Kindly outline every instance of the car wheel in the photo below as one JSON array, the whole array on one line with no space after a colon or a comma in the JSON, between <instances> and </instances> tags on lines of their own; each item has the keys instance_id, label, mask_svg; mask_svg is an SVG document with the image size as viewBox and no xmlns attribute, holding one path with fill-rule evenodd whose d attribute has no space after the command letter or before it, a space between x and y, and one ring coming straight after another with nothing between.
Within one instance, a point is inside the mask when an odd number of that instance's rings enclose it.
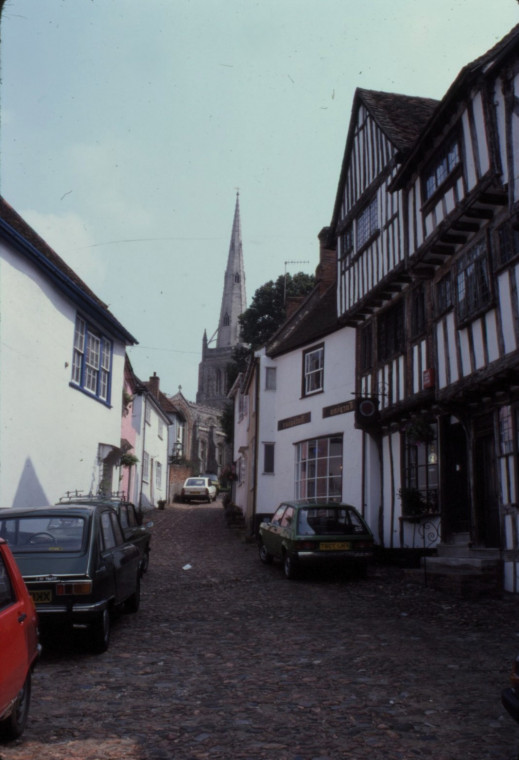
<instances>
[{"instance_id":1,"label":"car wheel","mask_svg":"<svg viewBox=\"0 0 519 760\"><path fill-rule=\"evenodd\" d=\"M286 578L291 580L297 578L297 560L293 556L286 552L283 558L283 565L284 573Z\"/></svg>"},{"instance_id":2,"label":"car wheel","mask_svg":"<svg viewBox=\"0 0 519 760\"><path fill-rule=\"evenodd\" d=\"M10 715L5 719L0 722L0 736L4 739L9 740L13 740L17 738L23 733L28 719L31 691L31 672L29 671L23 686L17 697L16 702Z\"/></svg>"},{"instance_id":3,"label":"car wheel","mask_svg":"<svg viewBox=\"0 0 519 760\"><path fill-rule=\"evenodd\" d=\"M129 613L135 613L138 611L140 604L140 576L138 576L134 593L126 600L125 605L125 611Z\"/></svg>"},{"instance_id":4,"label":"car wheel","mask_svg":"<svg viewBox=\"0 0 519 760\"><path fill-rule=\"evenodd\" d=\"M259 556L261 561L265 564L271 564L273 560L273 555L269 553L262 541L260 541L259 546Z\"/></svg>"},{"instance_id":5,"label":"car wheel","mask_svg":"<svg viewBox=\"0 0 519 760\"><path fill-rule=\"evenodd\" d=\"M96 653L102 653L108 650L109 645L111 629L110 611L107 607L95 620L91 627L91 638L92 650Z\"/></svg>"}]
</instances>

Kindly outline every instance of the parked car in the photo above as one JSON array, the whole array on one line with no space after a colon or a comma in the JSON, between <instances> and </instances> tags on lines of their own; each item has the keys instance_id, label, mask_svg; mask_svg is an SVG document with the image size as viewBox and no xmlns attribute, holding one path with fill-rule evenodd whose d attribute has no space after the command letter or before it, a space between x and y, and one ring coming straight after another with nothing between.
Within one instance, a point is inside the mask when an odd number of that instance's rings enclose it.
<instances>
[{"instance_id":1,"label":"parked car","mask_svg":"<svg viewBox=\"0 0 519 760\"><path fill-rule=\"evenodd\" d=\"M519 723L519 655L515 660L510 677L510 686L502 691L502 704L513 719Z\"/></svg>"},{"instance_id":2,"label":"parked car","mask_svg":"<svg viewBox=\"0 0 519 760\"><path fill-rule=\"evenodd\" d=\"M182 502L189 502L193 500L200 500L210 502L215 500L217 495L216 487L212 485L208 477L198 476L200 477L190 477L185 480L181 493Z\"/></svg>"},{"instance_id":3,"label":"parked car","mask_svg":"<svg viewBox=\"0 0 519 760\"><path fill-rule=\"evenodd\" d=\"M217 495L221 489L221 485L218 476L215 474L207 473L203 476L207 478L208 478L210 482L210 484L215 486Z\"/></svg>"},{"instance_id":4,"label":"parked car","mask_svg":"<svg viewBox=\"0 0 519 760\"><path fill-rule=\"evenodd\" d=\"M93 651L102 652L108 649L112 614L116 608L136 613L140 602L141 557L139 549L134 542L125 538L116 512L109 504L64 504L30 509L9 509L0 514L0 536L8 541L36 607L39 617L42 634L54 626L87 631Z\"/></svg>"},{"instance_id":5,"label":"parked car","mask_svg":"<svg viewBox=\"0 0 519 760\"><path fill-rule=\"evenodd\" d=\"M313 564L327 565L337 563L354 567L360 573L365 575L368 564L373 554L374 539L371 531L357 510L350 505L314 500L284 501L278 508L270 520L262 522L259 527L259 555L262 562L268 564L277 559L282 561L285 575L290 579L296 577L299 568L304 564Z\"/></svg>"},{"instance_id":6,"label":"parked car","mask_svg":"<svg viewBox=\"0 0 519 760\"><path fill-rule=\"evenodd\" d=\"M149 566L149 557L151 549L151 529L154 523L148 519L145 523L143 513L135 507L133 503L116 496L105 497L101 495L95 496L79 496L67 496L60 499L59 505L70 503L93 504L108 504L117 512L125 539L135 544L139 549L141 557L141 576L145 573Z\"/></svg>"},{"instance_id":7,"label":"parked car","mask_svg":"<svg viewBox=\"0 0 519 760\"><path fill-rule=\"evenodd\" d=\"M41 649L38 638L38 620L34 603L28 592L17 564L6 542L0 538L0 629L1 633L0 652L0 738L8 740L15 739L23 733L28 718L31 694L31 678L33 669Z\"/></svg>"}]
</instances>

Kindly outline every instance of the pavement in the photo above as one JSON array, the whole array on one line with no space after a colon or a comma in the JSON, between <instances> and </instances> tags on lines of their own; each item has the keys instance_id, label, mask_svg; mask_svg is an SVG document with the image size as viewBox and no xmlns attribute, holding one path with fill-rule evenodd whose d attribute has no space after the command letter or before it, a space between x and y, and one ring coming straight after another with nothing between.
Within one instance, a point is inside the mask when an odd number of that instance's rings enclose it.
<instances>
[{"instance_id":1,"label":"pavement","mask_svg":"<svg viewBox=\"0 0 519 760\"><path fill-rule=\"evenodd\" d=\"M501 706L500 696L519 648L519 599L509 594L501 598L459 599L409 580L401 568L372 566L366 580L329 574L308 574L296 581L286 581L279 565L263 566L258 559L256 546L226 525L221 503L172 505L155 512L150 567L143 580L141 607L136 615L121 615L114 624L110 648L104 655L93 655L67 639L47 646L35 672L29 724L21 740L0 746L0 760L275 760L517 760L519 744L519 728Z\"/></svg>"}]
</instances>

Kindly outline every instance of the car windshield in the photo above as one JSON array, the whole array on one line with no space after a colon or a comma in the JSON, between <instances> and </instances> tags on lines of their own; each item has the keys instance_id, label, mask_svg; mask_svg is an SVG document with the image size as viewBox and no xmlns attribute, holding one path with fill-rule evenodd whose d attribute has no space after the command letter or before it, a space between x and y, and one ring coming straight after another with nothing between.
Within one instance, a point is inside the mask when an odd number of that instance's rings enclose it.
<instances>
[{"instance_id":1,"label":"car windshield","mask_svg":"<svg viewBox=\"0 0 519 760\"><path fill-rule=\"evenodd\" d=\"M304 536L315 535L325 536L326 535L348 535L367 532L365 527L360 518L354 511L345 507L308 507L300 509L298 514L297 533Z\"/></svg>"},{"instance_id":2,"label":"car windshield","mask_svg":"<svg viewBox=\"0 0 519 760\"><path fill-rule=\"evenodd\" d=\"M205 486L205 480L202 478L189 478L186 484L188 486L197 486L195 487Z\"/></svg>"},{"instance_id":3,"label":"car windshield","mask_svg":"<svg viewBox=\"0 0 519 760\"><path fill-rule=\"evenodd\" d=\"M7 540L12 551L16 553L23 552L77 552L81 550L86 529L86 522L83 516L69 515L35 515L0 519L0 536Z\"/></svg>"}]
</instances>

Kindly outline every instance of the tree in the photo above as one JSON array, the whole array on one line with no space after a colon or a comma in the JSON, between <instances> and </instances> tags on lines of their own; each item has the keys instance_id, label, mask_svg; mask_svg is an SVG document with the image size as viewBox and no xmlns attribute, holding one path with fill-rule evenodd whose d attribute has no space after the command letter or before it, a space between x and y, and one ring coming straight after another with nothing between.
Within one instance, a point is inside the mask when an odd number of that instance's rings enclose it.
<instances>
[{"instance_id":1,"label":"tree","mask_svg":"<svg viewBox=\"0 0 519 760\"><path fill-rule=\"evenodd\" d=\"M251 305L239 318L241 330L241 340L250 346L251 350L255 350L263 346L286 319L286 302L287 298L305 296L315 287L315 277L301 272L294 275L280 275L275 282L271 280L256 290Z\"/></svg>"}]
</instances>

